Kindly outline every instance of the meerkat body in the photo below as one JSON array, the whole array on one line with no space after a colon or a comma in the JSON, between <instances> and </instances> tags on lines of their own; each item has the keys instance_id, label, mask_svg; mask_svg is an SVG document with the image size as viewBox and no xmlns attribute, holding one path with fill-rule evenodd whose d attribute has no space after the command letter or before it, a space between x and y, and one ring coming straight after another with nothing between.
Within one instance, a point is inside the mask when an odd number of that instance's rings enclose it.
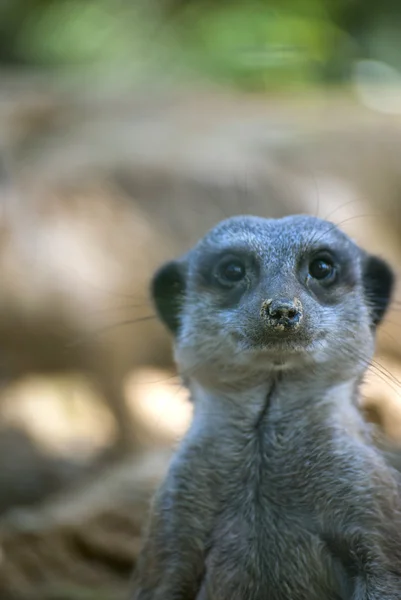
<instances>
[{"instance_id":1,"label":"meerkat body","mask_svg":"<svg viewBox=\"0 0 401 600\"><path fill-rule=\"evenodd\" d=\"M302 215L273 221L245 216L226 220L210 232L181 260L167 264L154 277L152 292L160 317L175 335L175 358L194 403L194 420L172 463L168 475L155 498L147 536L135 571L134 600L394 600L401 599L401 497L398 479L371 441L370 433L357 408L358 386L374 352L375 331L389 303L393 282L392 270L381 260L366 254L330 223Z\"/></svg>"}]
</instances>

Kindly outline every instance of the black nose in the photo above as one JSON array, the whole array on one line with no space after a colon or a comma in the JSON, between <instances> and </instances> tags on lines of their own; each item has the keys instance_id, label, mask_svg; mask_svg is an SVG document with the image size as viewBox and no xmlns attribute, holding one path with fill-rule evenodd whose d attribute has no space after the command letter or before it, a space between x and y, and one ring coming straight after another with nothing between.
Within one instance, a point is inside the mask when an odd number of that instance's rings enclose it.
<instances>
[{"instance_id":1,"label":"black nose","mask_svg":"<svg viewBox=\"0 0 401 600\"><path fill-rule=\"evenodd\" d=\"M298 327L302 319L302 305L299 299L295 298L292 301L284 298L277 298L264 301L261 308L261 316L268 326L282 330L283 329L294 329Z\"/></svg>"}]
</instances>

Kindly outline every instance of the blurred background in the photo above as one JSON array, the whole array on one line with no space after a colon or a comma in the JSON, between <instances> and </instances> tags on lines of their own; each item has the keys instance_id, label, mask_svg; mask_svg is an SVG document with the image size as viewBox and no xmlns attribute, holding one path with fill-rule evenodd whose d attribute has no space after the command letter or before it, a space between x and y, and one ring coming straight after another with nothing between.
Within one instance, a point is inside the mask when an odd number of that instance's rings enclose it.
<instances>
[{"instance_id":1,"label":"blurred background","mask_svg":"<svg viewBox=\"0 0 401 600\"><path fill-rule=\"evenodd\" d=\"M246 212L273 218L300 211L328 219L338 224L361 245L389 260L400 276L401 238L401 10L396 0L360 3L342 0L245 0L237 2L200 0L0 0L0 599L105 600L125 597L150 496L165 472L172 449L187 427L192 413L186 394L175 375L169 336L157 321L147 293L150 277L159 264L184 252L219 219ZM362 406L368 420L377 425L377 436L401 446L401 294L397 293L389 316L380 331L377 355L365 382Z\"/></svg>"}]
</instances>

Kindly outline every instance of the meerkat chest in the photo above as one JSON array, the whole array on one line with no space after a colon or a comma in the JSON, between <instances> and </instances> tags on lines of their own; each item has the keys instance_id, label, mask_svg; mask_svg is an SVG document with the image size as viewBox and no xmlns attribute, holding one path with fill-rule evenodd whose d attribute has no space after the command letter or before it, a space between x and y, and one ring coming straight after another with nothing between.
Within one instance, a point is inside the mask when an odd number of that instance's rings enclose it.
<instances>
[{"instance_id":1,"label":"meerkat chest","mask_svg":"<svg viewBox=\"0 0 401 600\"><path fill-rule=\"evenodd\" d=\"M227 513L220 518L213 532L209 550L205 563L205 573L197 600L289 600L341 600L349 597L352 592L351 584L341 564L337 563L318 536L307 531L295 520L281 514L277 511L253 511L237 510L236 515Z\"/></svg>"},{"instance_id":2,"label":"meerkat chest","mask_svg":"<svg viewBox=\"0 0 401 600\"><path fill-rule=\"evenodd\" d=\"M208 551L205 563L205 576L197 600L289 600L338 600L349 597L347 578L341 565L337 563L326 547L313 523L313 515L309 511L308 503L294 456L295 448L278 446L278 440L273 438L262 444L251 441L244 445L243 451L231 449L231 460L220 458L221 489L217 491L220 507L216 515L208 546Z\"/></svg>"}]
</instances>

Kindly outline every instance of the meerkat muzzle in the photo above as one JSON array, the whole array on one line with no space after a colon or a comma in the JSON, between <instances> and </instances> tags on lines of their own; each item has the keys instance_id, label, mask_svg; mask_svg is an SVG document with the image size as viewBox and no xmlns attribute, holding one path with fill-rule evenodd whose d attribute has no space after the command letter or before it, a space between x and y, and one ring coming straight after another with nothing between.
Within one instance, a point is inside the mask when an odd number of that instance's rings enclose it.
<instances>
[{"instance_id":1,"label":"meerkat muzzle","mask_svg":"<svg viewBox=\"0 0 401 600\"><path fill-rule=\"evenodd\" d=\"M303 309L301 301L297 298L291 300L284 298L278 298L276 299L269 299L262 302L260 312L260 316L265 325L277 331L295 330L299 328L303 317Z\"/></svg>"}]
</instances>

